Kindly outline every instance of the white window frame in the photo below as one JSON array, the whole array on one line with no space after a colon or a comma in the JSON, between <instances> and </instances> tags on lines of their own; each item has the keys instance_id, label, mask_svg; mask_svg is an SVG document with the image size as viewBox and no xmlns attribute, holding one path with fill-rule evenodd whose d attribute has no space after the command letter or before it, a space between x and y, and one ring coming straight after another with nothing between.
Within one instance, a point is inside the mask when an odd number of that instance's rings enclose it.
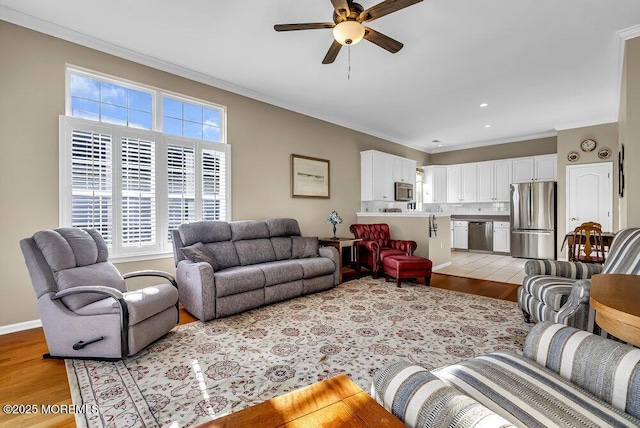
<instances>
[{"instance_id":1,"label":"white window frame","mask_svg":"<svg viewBox=\"0 0 640 428\"><path fill-rule=\"evenodd\" d=\"M224 198L225 220L232 220L231 177L231 147L226 142L226 107L163 90L142 85L74 67L68 66L66 76L66 116L61 115L59 119L59 172L60 182L59 223L61 227L71 226L72 216L72 149L69 138L73 129L79 129L112 135L112 225L113 241L109 248L111 262L122 262L163 258L172 255L172 245L166 234L169 222L168 214L167 145L183 145L195 148L196 200L196 222L202 218L202 159L204 150L211 150L224 153ZM131 248L125 248L122 243L122 219L120 210L122 194L121 169L121 141L123 136L143 137L155 142L155 186L156 192L155 235L156 245ZM146 130L73 117L71 117L70 75L75 73L97 80L152 93L152 122L153 130ZM162 133L162 96L210 108L221 109L221 139L219 143Z\"/></svg>"}]
</instances>

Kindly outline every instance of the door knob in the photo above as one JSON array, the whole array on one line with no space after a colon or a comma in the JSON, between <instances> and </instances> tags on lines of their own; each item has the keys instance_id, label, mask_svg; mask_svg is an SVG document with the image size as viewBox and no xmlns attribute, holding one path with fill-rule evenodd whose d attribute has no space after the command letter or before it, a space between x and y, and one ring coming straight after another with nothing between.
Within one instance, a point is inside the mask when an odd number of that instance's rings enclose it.
<instances>
[{"instance_id":1,"label":"door knob","mask_svg":"<svg viewBox=\"0 0 640 428\"><path fill-rule=\"evenodd\" d=\"M578 219L574 217L570 218L570 221L578 221Z\"/></svg>"}]
</instances>

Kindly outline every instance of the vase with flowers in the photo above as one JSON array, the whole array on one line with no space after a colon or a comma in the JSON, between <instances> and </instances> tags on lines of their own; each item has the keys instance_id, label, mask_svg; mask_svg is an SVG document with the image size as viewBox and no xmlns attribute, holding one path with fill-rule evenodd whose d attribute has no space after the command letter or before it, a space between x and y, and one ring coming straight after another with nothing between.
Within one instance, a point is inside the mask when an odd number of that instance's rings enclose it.
<instances>
[{"instance_id":1,"label":"vase with flowers","mask_svg":"<svg viewBox=\"0 0 640 428\"><path fill-rule=\"evenodd\" d=\"M336 225L342 223L342 219L336 211L334 209L329 215L327 222L333 226L333 234L332 239L338 239L336 235Z\"/></svg>"}]
</instances>

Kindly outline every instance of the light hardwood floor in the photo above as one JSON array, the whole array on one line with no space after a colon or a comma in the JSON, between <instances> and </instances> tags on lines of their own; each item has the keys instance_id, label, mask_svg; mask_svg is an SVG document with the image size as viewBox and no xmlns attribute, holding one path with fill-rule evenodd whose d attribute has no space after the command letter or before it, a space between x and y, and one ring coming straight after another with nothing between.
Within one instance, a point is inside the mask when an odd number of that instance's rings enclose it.
<instances>
[{"instance_id":1,"label":"light hardwood floor","mask_svg":"<svg viewBox=\"0 0 640 428\"><path fill-rule=\"evenodd\" d=\"M0 336L0 404L5 405L72 405L71 398L63 360L41 358L47 349L42 329L39 328ZM431 278L431 286L446 289L469 293L516 302L516 293L518 285L491 281L435 274ZM2 412L0 416L0 427L75 427L74 416L70 414L49 414L9 415ZM180 315L180 324L185 324L196 319L181 308Z\"/></svg>"}]
</instances>

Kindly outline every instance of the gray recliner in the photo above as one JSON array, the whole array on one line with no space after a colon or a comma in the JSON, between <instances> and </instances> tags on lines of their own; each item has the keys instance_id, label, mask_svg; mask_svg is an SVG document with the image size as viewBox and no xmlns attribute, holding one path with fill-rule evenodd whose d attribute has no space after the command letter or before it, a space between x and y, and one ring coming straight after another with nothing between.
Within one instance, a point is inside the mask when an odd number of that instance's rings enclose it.
<instances>
[{"instance_id":1,"label":"gray recliner","mask_svg":"<svg viewBox=\"0 0 640 428\"><path fill-rule=\"evenodd\" d=\"M108 261L108 248L102 236L95 229L62 228L54 230L43 230L19 242L38 301L38 308L49 351L45 356L67 358L120 359L136 353L171 330L178 323L178 295L176 282L172 275L159 271L140 271L121 275L115 266ZM127 291L125 279L141 276L155 276L164 278L169 282L133 291Z\"/></svg>"}]
</instances>

